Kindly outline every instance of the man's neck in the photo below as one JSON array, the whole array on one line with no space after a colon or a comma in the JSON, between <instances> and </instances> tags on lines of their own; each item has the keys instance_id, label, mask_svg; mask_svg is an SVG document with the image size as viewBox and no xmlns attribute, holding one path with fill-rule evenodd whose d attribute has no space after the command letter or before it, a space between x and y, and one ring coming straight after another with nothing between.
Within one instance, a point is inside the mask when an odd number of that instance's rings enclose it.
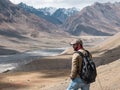
<instances>
[{"instance_id":1,"label":"man's neck","mask_svg":"<svg viewBox=\"0 0 120 90\"><path fill-rule=\"evenodd\" d=\"M82 49L83 51L83 47L78 47L77 50L78 51Z\"/></svg>"}]
</instances>

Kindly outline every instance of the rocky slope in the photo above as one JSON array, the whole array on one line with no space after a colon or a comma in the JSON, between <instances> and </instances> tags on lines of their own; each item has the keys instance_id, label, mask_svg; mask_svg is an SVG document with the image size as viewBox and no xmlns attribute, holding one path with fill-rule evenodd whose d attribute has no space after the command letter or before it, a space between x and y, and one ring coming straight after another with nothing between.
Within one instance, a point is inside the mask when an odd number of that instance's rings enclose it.
<instances>
[{"instance_id":1,"label":"rocky slope","mask_svg":"<svg viewBox=\"0 0 120 90\"><path fill-rule=\"evenodd\" d=\"M111 35L116 33L120 31L120 4L119 2L113 3L115 4L109 3L99 3L97 2L92 5L84 8L79 12L81 13L75 14L77 15L71 17L67 19L64 25L65 30L70 33L74 35Z\"/></svg>"},{"instance_id":2,"label":"rocky slope","mask_svg":"<svg viewBox=\"0 0 120 90\"><path fill-rule=\"evenodd\" d=\"M49 46L50 47L55 47L53 46L57 45L52 43L60 42L58 38L59 37L61 38L60 34L61 35L67 36L65 35L67 34L63 31L59 30L59 28L57 28L57 26L49 22L44 19L39 17L34 14L28 12L24 10L16 5L12 3L8 0L0 0L0 54L14 54L18 52L25 51L29 49L37 48L41 48Z\"/></svg>"},{"instance_id":3,"label":"rocky slope","mask_svg":"<svg viewBox=\"0 0 120 90\"><path fill-rule=\"evenodd\" d=\"M100 51L110 50L116 48L120 46L120 32L118 33L113 36L108 38L102 42L97 42L100 44L97 44L92 48L91 49L92 52L97 51L99 52Z\"/></svg>"},{"instance_id":4,"label":"rocky slope","mask_svg":"<svg viewBox=\"0 0 120 90\"><path fill-rule=\"evenodd\" d=\"M38 17L35 15L27 12L23 10L17 6L13 4L8 0L1 0L0 3L0 34L3 35L10 37L15 37L20 38L24 37L22 36L25 35L29 34L29 36L38 37L36 36L40 34L39 33L45 32L48 33L52 32L53 29L56 29L56 26L53 24L49 22L48 22L42 18Z\"/></svg>"}]
</instances>

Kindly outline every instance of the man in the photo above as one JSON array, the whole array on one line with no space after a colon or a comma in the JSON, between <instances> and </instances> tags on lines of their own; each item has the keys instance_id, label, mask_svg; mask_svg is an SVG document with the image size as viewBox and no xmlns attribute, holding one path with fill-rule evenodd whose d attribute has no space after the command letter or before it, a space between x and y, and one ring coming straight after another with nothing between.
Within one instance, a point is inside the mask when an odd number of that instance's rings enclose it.
<instances>
[{"instance_id":1,"label":"man","mask_svg":"<svg viewBox=\"0 0 120 90\"><path fill-rule=\"evenodd\" d=\"M70 75L71 81L67 89L68 90L79 90L77 89L81 88L81 90L89 90L90 84L86 84L80 77L79 74L81 69L82 61L82 56L78 53L77 52L80 52L84 54L86 53L85 49L83 47L83 43L81 39L76 39L74 40L70 43L73 47L74 51L78 51L76 52L74 53L72 57L72 63L71 74Z\"/></svg>"}]
</instances>

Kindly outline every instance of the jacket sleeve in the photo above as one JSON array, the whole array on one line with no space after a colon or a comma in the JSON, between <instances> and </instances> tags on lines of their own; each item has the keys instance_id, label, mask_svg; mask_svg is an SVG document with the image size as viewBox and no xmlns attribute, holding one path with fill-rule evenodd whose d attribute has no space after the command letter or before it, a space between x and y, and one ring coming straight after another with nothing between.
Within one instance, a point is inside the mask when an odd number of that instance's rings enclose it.
<instances>
[{"instance_id":1,"label":"jacket sleeve","mask_svg":"<svg viewBox=\"0 0 120 90\"><path fill-rule=\"evenodd\" d=\"M74 79L75 77L77 77L77 74L78 74L78 69L80 69L81 66L81 62L82 62L81 57L78 53L74 53L72 57L72 67L71 67L71 74L70 74L70 77L71 79ZM80 65L80 66L79 66ZM79 68L78 68L79 67Z\"/></svg>"}]
</instances>

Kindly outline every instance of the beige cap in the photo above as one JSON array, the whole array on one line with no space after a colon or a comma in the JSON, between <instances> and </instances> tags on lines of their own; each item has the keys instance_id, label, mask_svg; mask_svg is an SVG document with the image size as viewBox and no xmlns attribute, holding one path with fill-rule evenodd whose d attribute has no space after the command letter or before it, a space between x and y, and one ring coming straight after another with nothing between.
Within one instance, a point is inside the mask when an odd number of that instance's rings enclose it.
<instances>
[{"instance_id":1,"label":"beige cap","mask_svg":"<svg viewBox=\"0 0 120 90\"><path fill-rule=\"evenodd\" d=\"M79 44L83 45L83 43L81 39L75 39L70 43L71 45L75 44L79 43Z\"/></svg>"}]
</instances>

